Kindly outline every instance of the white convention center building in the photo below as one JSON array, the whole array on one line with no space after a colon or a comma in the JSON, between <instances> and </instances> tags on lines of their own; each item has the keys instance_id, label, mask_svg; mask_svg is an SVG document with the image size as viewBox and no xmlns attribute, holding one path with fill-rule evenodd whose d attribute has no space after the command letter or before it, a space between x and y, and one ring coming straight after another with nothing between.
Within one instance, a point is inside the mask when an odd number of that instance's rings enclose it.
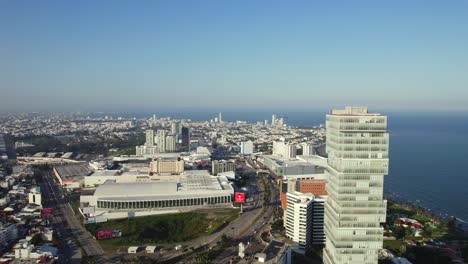
<instances>
[{"instance_id":1,"label":"white convention center building","mask_svg":"<svg viewBox=\"0 0 468 264\"><path fill-rule=\"evenodd\" d=\"M104 211L127 210L135 211L153 209L173 209L204 206L209 207L216 205L226 205L231 203L234 192L233 188L225 176L216 177L205 175L191 175L190 177L182 178L177 181L118 183L114 181L107 181L103 184L97 187L93 195L87 195L81 196L81 201L95 207L95 211Z\"/></svg>"}]
</instances>

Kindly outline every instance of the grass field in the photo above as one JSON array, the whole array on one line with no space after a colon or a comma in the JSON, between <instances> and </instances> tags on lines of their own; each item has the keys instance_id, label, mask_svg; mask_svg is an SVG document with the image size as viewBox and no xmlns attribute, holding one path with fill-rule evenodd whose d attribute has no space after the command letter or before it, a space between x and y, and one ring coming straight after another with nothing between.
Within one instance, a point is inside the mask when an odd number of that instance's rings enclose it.
<instances>
[{"instance_id":1,"label":"grass field","mask_svg":"<svg viewBox=\"0 0 468 264\"><path fill-rule=\"evenodd\" d=\"M383 243L383 247L387 249L389 249L396 253L397 252L399 252L399 249L403 242L400 240L384 240Z\"/></svg>"},{"instance_id":2,"label":"grass field","mask_svg":"<svg viewBox=\"0 0 468 264\"><path fill-rule=\"evenodd\" d=\"M227 210L215 212L200 212L166 215L150 216L109 221L104 223L90 224L85 227L95 236L97 236L97 232L103 230L118 230L122 231L122 237L99 241L101 245L105 250L123 246L142 245L146 244L159 245L164 245L181 242L188 241L204 235L209 235L218 229L224 224L237 218L239 214L237 210Z\"/></svg>"}]
</instances>

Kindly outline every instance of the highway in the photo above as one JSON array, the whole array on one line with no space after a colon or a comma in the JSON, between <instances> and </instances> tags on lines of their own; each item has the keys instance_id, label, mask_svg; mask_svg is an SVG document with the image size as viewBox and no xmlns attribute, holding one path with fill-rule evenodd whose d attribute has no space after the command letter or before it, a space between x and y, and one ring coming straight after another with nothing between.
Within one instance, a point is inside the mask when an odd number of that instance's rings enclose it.
<instances>
[{"instance_id":1,"label":"highway","mask_svg":"<svg viewBox=\"0 0 468 264\"><path fill-rule=\"evenodd\" d=\"M276 193L273 181L269 179L271 177L264 176L265 183L269 185L270 193L269 204L265 205L265 210L263 210L263 205L264 201L260 194L265 192L263 184L259 183L257 177L253 177L249 183L251 195L250 196L254 198L254 204L245 210L241 217L228 224L223 230L207 237L200 238L198 242L192 245L195 248L202 248L207 249L215 246L217 242L221 239L222 235L234 238L236 245L228 248L223 252L214 260L210 263L228 263L235 256L237 256L237 244L241 241L246 242L256 238L263 230L267 228L273 214L274 207L278 205L279 194ZM176 263L191 263L195 261L194 259L195 255L191 255L191 256Z\"/></svg>"},{"instance_id":2,"label":"highway","mask_svg":"<svg viewBox=\"0 0 468 264\"><path fill-rule=\"evenodd\" d=\"M54 206L56 216L54 217L56 222L54 226L57 230L60 240L68 245L68 250L65 251L64 257L65 263L75 262L73 256L77 257L78 255L74 252L79 251L77 244L83 249L87 256L92 256L96 263L109 263L109 259L104 256L104 252L98 243L84 227L80 224L66 198L61 195L50 174L51 173L43 173L43 182L41 190L43 190L44 195Z\"/></svg>"},{"instance_id":3,"label":"highway","mask_svg":"<svg viewBox=\"0 0 468 264\"><path fill-rule=\"evenodd\" d=\"M105 255L99 244L81 224L75 215L73 210L67 201L61 194L54 182L51 173L44 173L42 187L45 198L46 196L55 210L54 223L54 228L59 236L64 253L60 261L62 263L80 263L81 254L80 247L83 249L87 256L92 256L96 263L112 263L118 261L115 257L118 255L121 257L127 255L126 253L116 254L111 258ZM273 207L276 206L277 199L273 182L266 177L264 177L266 184L268 184L271 192L268 205L263 206L264 200L261 194L265 192L263 184L259 184L257 177L253 177L249 182L250 195L253 199L252 205L248 207L244 207L244 212L240 217L226 225L222 230L211 235L202 237L188 242L180 243L186 247L192 247L196 249L205 250L214 246L225 235L232 238L236 241L245 241L255 238L254 233L260 232L268 225L273 213ZM167 260L177 257L185 253L178 251L166 255L159 258L160 261ZM221 256L228 254L220 263L231 258L233 254L232 248L225 251ZM184 263L195 256L192 255L178 263Z\"/></svg>"}]
</instances>

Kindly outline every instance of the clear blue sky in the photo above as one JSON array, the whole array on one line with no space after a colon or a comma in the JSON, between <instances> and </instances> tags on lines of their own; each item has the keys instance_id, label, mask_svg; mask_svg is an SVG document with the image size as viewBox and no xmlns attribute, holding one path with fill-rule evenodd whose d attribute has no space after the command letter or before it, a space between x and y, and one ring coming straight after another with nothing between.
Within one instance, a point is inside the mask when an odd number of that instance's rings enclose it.
<instances>
[{"instance_id":1,"label":"clear blue sky","mask_svg":"<svg viewBox=\"0 0 468 264\"><path fill-rule=\"evenodd\" d=\"M321 109L354 104L382 109L437 110L468 110L468 1L199 1L41 1L0 0L0 111L63 110L93 110L112 111L167 110L180 108L233 109Z\"/></svg>"}]
</instances>

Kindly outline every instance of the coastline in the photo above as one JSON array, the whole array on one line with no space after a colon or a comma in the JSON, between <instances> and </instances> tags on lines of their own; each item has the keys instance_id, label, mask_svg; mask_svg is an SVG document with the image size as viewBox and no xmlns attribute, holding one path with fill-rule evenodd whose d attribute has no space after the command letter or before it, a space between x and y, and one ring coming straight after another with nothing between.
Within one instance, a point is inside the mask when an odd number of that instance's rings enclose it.
<instances>
[{"instance_id":1,"label":"coastline","mask_svg":"<svg viewBox=\"0 0 468 264\"><path fill-rule=\"evenodd\" d=\"M426 206L420 205L418 199L416 203L407 199L401 197L395 196L389 196L388 194L384 194L384 198L388 201L405 207L411 210L421 210L425 214L432 218L437 219L441 221L448 221L455 218L457 227L461 229L463 232L468 233L468 222L465 220L458 217L454 215L450 216L447 214L442 214L440 211L438 215L433 213L438 211Z\"/></svg>"}]
</instances>

